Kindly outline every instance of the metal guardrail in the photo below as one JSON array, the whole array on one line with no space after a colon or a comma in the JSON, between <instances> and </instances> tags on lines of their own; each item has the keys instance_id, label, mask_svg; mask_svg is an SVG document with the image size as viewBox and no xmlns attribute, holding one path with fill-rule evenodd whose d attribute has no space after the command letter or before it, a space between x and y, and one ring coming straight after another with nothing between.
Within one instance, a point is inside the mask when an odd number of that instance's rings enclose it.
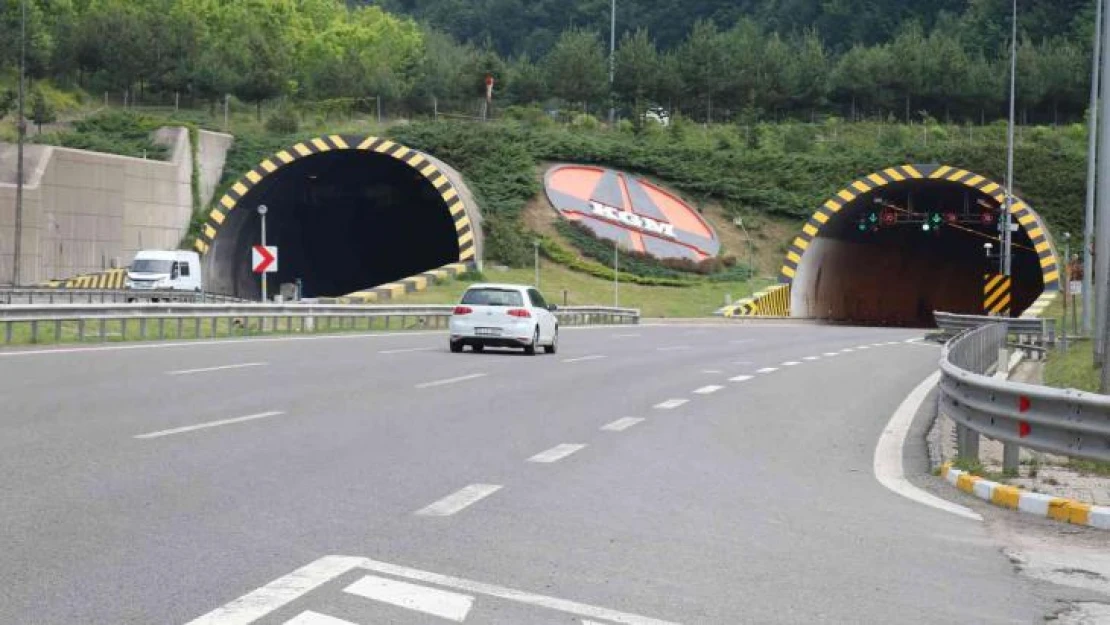
<instances>
[{"instance_id":1,"label":"metal guardrail","mask_svg":"<svg viewBox=\"0 0 1110 625\"><path fill-rule=\"evenodd\" d=\"M21 342L39 343L72 340L83 342L92 337L106 342L110 329L122 339L198 338L273 332L302 333L418 327L445 328L454 305L367 306L345 305L237 303L231 304L161 303L133 303L129 304L84 304L16 305L0 307L0 344L13 344L19 328ZM637 324L640 318L639 309L583 306L562 308L555 313L562 325L586 325Z\"/></svg>"},{"instance_id":2,"label":"metal guardrail","mask_svg":"<svg viewBox=\"0 0 1110 625\"><path fill-rule=\"evenodd\" d=\"M991 317L987 316L964 315L935 311L934 317L938 327L946 337L953 337L964 331L990 324L1004 324L1008 336L1014 337L1016 345L1023 349L1036 352L1055 345L1057 341L1056 319Z\"/></svg>"},{"instance_id":3,"label":"metal guardrail","mask_svg":"<svg viewBox=\"0 0 1110 625\"><path fill-rule=\"evenodd\" d=\"M41 305L95 303L160 302L227 303L244 301L239 298L202 292L176 291L108 290L60 288L0 288L0 305Z\"/></svg>"},{"instance_id":4,"label":"metal guardrail","mask_svg":"<svg viewBox=\"0 0 1110 625\"><path fill-rule=\"evenodd\" d=\"M1110 396L1007 381L989 375L995 371L1005 371L1007 323L996 322L964 331L945 345L941 361L940 403L942 411L957 423L960 458L978 459L979 435L1004 442L1003 468L1009 471L1017 471L1019 450L1023 447L1038 451L1110 463Z\"/></svg>"}]
</instances>

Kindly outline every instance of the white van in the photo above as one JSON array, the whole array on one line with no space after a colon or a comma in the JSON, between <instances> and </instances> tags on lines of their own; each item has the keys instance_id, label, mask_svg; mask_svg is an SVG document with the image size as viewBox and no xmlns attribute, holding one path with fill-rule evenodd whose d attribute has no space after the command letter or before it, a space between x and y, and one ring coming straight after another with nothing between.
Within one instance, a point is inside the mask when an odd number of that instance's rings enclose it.
<instances>
[{"instance_id":1,"label":"white van","mask_svg":"<svg viewBox=\"0 0 1110 625\"><path fill-rule=\"evenodd\" d=\"M165 290L198 292L202 290L202 276L199 253L193 251L163 250L142 250L137 253L128 270L124 286L129 290L161 291Z\"/></svg>"}]
</instances>

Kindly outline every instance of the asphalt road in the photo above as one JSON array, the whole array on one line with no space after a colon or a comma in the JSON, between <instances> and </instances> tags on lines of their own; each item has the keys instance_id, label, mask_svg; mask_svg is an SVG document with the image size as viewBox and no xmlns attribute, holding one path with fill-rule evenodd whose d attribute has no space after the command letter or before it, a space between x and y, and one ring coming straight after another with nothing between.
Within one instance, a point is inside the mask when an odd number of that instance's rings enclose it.
<instances>
[{"instance_id":1,"label":"asphalt road","mask_svg":"<svg viewBox=\"0 0 1110 625\"><path fill-rule=\"evenodd\" d=\"M0 623L292 623L299 625L466 623L1038 623L1050 609L1031 582L1017 575L983 525L909 501L882 488L871 471L875 444L896 406L937 366L938 348L909 342L921 332L827 327L706 325L565 330L559 355L528 357L509 352L451 355L443 333L265 340L0 354Z\"/></svg>"}]
</instances>

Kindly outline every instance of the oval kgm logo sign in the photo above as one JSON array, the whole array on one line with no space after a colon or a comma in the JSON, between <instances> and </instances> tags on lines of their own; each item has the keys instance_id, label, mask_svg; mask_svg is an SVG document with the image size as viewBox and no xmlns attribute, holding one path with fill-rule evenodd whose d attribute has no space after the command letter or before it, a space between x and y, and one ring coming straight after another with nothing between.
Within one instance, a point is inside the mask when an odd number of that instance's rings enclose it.
<instances>
[{"instance_id":1,"label":"oval kgm logo sign","mask_svg":"<svg viewBox=\"0 0 1110 625\"><path fill-rule=\"evenodd\" d=\"M696 210L673 194L651 183L627 173L587 165L558 165L549 169L545 176L545 188L549 201L566 219L580 223L590 229L597 237L619 242L625 249L648 254L660 258L686 258L697 261L716 256L720 249L720 243L715 232Z\"/></svg>"}]
</instances>

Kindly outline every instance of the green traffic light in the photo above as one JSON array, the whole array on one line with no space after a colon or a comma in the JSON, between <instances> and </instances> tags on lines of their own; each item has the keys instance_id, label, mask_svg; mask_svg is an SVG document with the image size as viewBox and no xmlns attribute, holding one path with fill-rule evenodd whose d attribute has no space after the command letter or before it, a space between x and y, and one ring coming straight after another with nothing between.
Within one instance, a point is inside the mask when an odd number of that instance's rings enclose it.
<instances>
[{"instance_id":1,"label":"green traffic light","mask_svg":"<svg viewBox=\"0 0 1110 625\"><path fill-rule=\"evenodd\" d=\"M872 223L876 223L878 220L878 216L875 212L871 212L868 218Z\"/></svg>"},{"instance_id":2,"label":"green traffic light","mask_svg":"<svg viewBox=\"0 0 1110 625\"><path fill-rule=\"evenodd\" d=\"M860 222L857 227L859 231L863 232L867 230L867 226L865 222Z\"/></svg>"}]
</instances>

